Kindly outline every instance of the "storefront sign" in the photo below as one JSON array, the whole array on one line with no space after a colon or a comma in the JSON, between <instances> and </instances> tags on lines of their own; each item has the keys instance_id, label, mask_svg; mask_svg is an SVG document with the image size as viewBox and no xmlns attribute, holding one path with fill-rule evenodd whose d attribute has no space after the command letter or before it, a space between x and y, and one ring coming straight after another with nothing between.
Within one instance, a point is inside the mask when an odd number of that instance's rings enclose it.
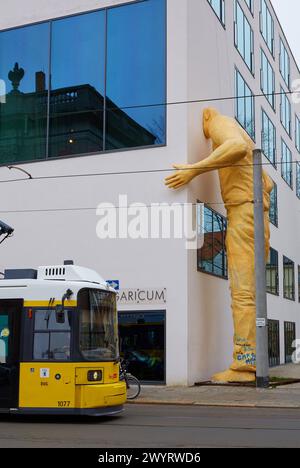
<instances>
[{"instance_id":1,"label":"storefront sign","mask_svg":"<svg viewBox=\"0 0 300 468\"><path fill-rule=\"evenodd\" d=\"M117 299L118 305L128 305L141 304L145 305L162 304L166 304L166 288L148 288L144 289L121 289L117 294Z\"/></svg>"}]
</instances>

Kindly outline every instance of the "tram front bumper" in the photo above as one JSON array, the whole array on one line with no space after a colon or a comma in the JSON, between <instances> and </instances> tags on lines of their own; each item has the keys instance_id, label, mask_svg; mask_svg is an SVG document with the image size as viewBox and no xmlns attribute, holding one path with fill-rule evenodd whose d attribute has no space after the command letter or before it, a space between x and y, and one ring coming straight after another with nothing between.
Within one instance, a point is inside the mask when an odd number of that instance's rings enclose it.
<instances>
[{"instance_id":1,"label":"tram front bumper","mask_svg":"<svg viewBox=\"0 0 300 468\"><path fill-rule=\"evenodd\" d=\"M127 396L126 393L126 382L117 382L119 383L110 384L76 385L75 390L75 407L82 409L94 408L109 407L122 406L126 401Z\"/></svg>"}]
</instances>

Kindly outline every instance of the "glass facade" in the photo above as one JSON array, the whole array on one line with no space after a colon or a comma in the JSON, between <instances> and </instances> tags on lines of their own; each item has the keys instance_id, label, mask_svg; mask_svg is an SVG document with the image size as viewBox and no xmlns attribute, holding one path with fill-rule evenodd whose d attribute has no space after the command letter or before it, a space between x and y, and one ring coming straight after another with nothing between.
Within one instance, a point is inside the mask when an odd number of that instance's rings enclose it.
<instances>
[{"instance_id":1,"label":"glass facade","mask_svg":"<svg viewBox=\"0 0 300 468\"><path fill-rule=\"evenodd\" d=\"M262 35L272 55L274 56L274 21L269 9L265 0L261 0L260 24L260 27Z\"/></svg>"},{"instance_id":2,"label":"glass facade","mask_svg":"<svg viewBox=\"0 0 300 468\"><path fill-rule=\"evenodd\" d=\"M261 90L265 95L272 108L275 109L275 74L273 69L270 63L262 49L261 50Z\"/></svg>"},{"instance_id":3,"label":"glass facade","mask_svg":"<svg viewBox=\"0 0 300 468\"><path fill-rule=\"evenodd\" d=\"M295 141L296 147L299 153L300 153L300 121L298 117L296 115L295 120Z\"/></svg>"},{"instance_id":4,"label":"glass facade","mask_svg":"<svg viewBox=\"0 0 300 468\"><path fill-rule=\"evenodd\" d=\"M245 2L247 5L252 14L253 14L254 10L254 0L245 0Z\"/></svg>"},{"instance_id":5,"label":"glass facade","mask_svg":"<svg viewBox=\"0 0 300 468\"><path fill-rule=\"evenodd\" d=\"M278 227L278 193L277 184L274 182L273 181L274 185L273 189L270 195L270 209L269 213L270 221L274 226Z\"/></svg>"},{"instance_id":6,"label":"glass facade","mask_svg":"<svg viewBox=\"0 0 300 468\"><path fill-rule=\"evenodd\" d=\"M291 135L291 104L289 100L282 87L280 87L281 99L281 122L283 126L289 135L290 137Z\"/></svg>"},{"instance_id":7,"label":"glass facade","mask_svg":"<svg viewBox=\"0 0 300 468\"><path fill-rule=\"evenodd\" d=\"M225 241L227 222L225 218L205 205L203 219L204 245L197 251L198 261L198 271L215 275L227 279L228 274L227 269L227 259Z\"/></svg>"},{"instance_id":8,"label":"glass facade","mask_svg":"<svg viewBox=\"0 0 300 468\"><path fill-rule=\"evenodd\" d=\"M281 163L282 177L288 185L292 188L293 188L293 169L292 158L292 154L290 150L282 139L281 144L281 148L282 156Z\"/></svg>"},{"instance_id":9,"label":"glass facade","mask_svg":"<svg viewBox=\"0 0 300 468\"><path fill-rule=\"evenodd\" d=\"M238 121L242 127L246 130L250 137L254 140L255 138L255 118L254 97L252 92L238 70L235 70L235 94L236 98L235 105L235 116Z\"/></svg>"},{"instance_id":10,"label":"glass facade","mask_svg":"<svg viewBox=\"0 0 300 468\"><path fill-rule=\"evenodd\" d=\"M276 166L276 129L275 127L264 110L262 110L262 128L261 139L262 145L261 145L263 153L268 160L272 163L275 168Z\"/></svg>"},{"instance_id":11,"label":"glass facade","mask_svg":"<svg viewBox=\"0 0 300 468\"><path fill-rule=\"evenodd\" d=\"M225 0L208 0L208 2L211 6L214 11L222 24L225 25Z\"/></svg>"},{"instance_id":12,"label":"glass facade","mask_svg":"<svg viewBox=\"0 0 300 468\"><path fill-rule=\"evenodd\" d=\"M165 143L165 75L166 61L164 44L165 28L165 17L162 0L153 0L108 10L107 31L107 71L106 134L105 149L111 149L138 146L145 146Z\"/></svg>"},{"instance_id":13,"label":"glass facade","mask_svg":"<svg viewBox=\"0 0 300 468\"><path fill-rule=\"evenodd\" d=\"M299 199L300 199L300 162L297 162L296 165L296 194Z\"/></svg>"},{"instance_id":14,"label":"glass facade","mask_svg":"<svg viewBox=\"0 0 300 468\"><path fill-rule=\"evenodd\" d=\"M280 38L280 72L288 88L290 87L290 60L289 55L285 46L282 40Z\"/></svg>"},{"instance_id":15,"label":"glass facade","mask_svg":"<svg viewBox=\"0 0 300 468\"><path fill-rule=\"evenodd\" d=\"M119 330L120 352L122 358L126 359L129 363L128 370L143 382L150 383L165 383L165 363L166 345L165 340L166 331L165 328L166 323L165 311L153 311L133 311L119 312Z\"/></svg>"},{"instance_id":16,"label":"glass facade","mask_svg":"<svg viewBox=\"0 0 300 468\"><path fill-rule=\"evenodd\" d=\"M243 58L246 64L252 73L254 73L254 40L253 31L240 5L237 0L236 0L235 5L235 30L235 45L237 49Z\"/></svg>"},{"instance_id":17,"label":"glass facade","mask_svg":"<svg viewBox=\"0 0 300 468\"><path fill-rule=\"evenodd\" d=\"M0 163L4 164L44 158L46 153L47 133L47 90L49 86L49 67L50 23L45 23L8 31L0 33L0 77L5 83L6 92L5 101L0 103Z\"/></svg>"},{"instance_id":18,"label":"glass facade","mask_svg":"<svg viewBox=\"0 0 300 468\"><path fill-rule=\"evenodd\" d=\"M284 298L290 300L295 301L295 266L293 261L288 258L284 256L283 259L283 275L284 273L283 282Z\"/></svg>"},{"instance_id":19,"label":"glass facade","mask_svg":"<svg viewBox=\"0 0 300 468\"><path fill-rule=\"evenodd\" d=\"M266 284L267 292L274 295L279 295L279 271L278 256L278 252L270 247L270 249L268 261L266 267Z\"/></svg>"},{"instance_id":20,"label":"glass facade","mask_svg":"<svg viewBox=\"0 0 300 468\"><path fill-rule=\"evenodd\" d=\"M0 100L0 163L9 163L100 152L107 150L153 146L166 143L166 109L166 5L165 0L148 0L73 16L0 33L0 77L5 80L6 92L5 98Z\"/></svg>"}]
</instances>

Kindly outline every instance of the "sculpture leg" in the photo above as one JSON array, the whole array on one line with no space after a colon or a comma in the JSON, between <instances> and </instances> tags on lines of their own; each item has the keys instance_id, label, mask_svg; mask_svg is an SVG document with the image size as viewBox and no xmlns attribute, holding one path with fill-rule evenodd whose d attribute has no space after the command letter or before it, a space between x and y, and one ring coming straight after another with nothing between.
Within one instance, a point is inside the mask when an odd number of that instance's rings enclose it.
<instances>
[{"instance_id":1,"label":"sculpture leg","mask_svg":"<svg viewBox=\"0 0 300 468\"><path fill-rule=\"evenodd\" d=\"M219 382L250 382L255 381L256 363L256 316L255 293L254 256L254 229L253 204L246 204L238 207L230 207L228 210L228 227L226 241L229 274L232 302L232 306L234 329L234 344L233 361L229 370L213 376L212 380ZM265 215L265 230L266 254L268 254L269 248L269 218L267 212Z\"/></svg>"}]
</instances>

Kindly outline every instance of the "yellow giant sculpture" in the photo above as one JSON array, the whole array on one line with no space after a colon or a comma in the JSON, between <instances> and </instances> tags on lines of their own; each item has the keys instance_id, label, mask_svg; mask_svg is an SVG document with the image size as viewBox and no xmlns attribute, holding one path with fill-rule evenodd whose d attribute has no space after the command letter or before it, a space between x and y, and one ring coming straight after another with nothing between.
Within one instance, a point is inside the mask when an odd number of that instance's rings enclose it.
<instances>
[{"instance_id":1,"label":"yellow giant sculpture","mask_svg":"<svg viewBox=\"0 0 300 468\"><path fill-rule=\"evenodd\" d=\"M211 138L213 145L213 151L209 157L193 165L174 165L176 172L166 178L165 183L169 188L178 189L189 183L194 178L209 171L218 170L223 200L227 211L228 227L226 238L226 244L234 326L234 346L233 361L229 369L213 376L212 380L218 382L250 382L255 381L256 364L256 315L254 261L254 216L253 193L253 142L248 135L234 119L222 115L216 110L212 108L206 108L203 115L203 128L206 138ZM270 240L269 219L270 193L274 184L265 172L263 173L264 206L265 216L265 252L267 260Z\"/></svg>"}]
</instances>

